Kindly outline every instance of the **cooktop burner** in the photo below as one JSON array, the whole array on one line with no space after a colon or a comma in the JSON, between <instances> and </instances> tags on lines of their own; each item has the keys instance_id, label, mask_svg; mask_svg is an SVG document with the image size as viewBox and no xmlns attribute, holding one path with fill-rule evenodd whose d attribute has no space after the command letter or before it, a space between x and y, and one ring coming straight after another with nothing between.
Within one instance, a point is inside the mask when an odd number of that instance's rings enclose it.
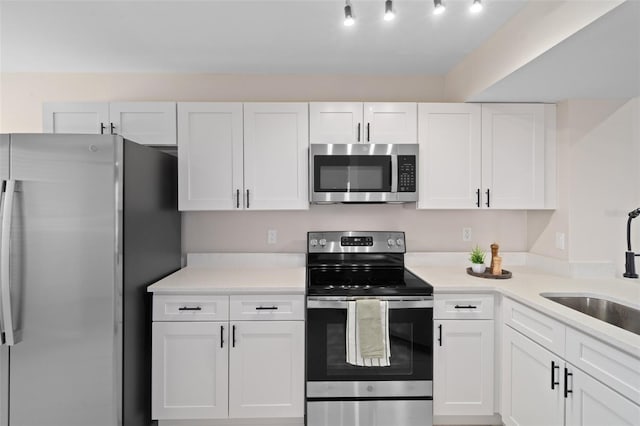
<instances>
[{"instance_id":1,"label":"cooktop burner","mask_svg":"<svg viewBox=\"0 0 640 426\"><path fill-rule=\"evenodd\" d=\"M349 232L312 232L308 234L307 275L307 291L308 295L341 296L345 295L362 296L405 295L431 295L433 291L432 286L404 268L404 232Z\"/></svg>"}]
</instances>

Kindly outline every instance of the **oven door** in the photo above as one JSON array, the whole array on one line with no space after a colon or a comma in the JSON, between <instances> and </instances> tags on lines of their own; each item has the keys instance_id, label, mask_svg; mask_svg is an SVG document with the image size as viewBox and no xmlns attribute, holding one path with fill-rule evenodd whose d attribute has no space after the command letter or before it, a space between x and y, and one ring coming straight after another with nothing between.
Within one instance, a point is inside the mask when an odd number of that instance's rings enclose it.
<instances>
[{"instance_id":1,"label":"oven door","mask_svg":"<svg viewBox=\"0 0 640 426\"><path fill-rule=\"evenodd\" d=\"M386 367L361 367L346 363L346 338L347 300L327 297L309 297L307 304L307 398L327 398L344 397L348 398L398 396L417 397L432 397L433 351L433 300L429 298L393 297L383 299L389 301L389 326L391 365Z\"/></svg>"}]
</instances>

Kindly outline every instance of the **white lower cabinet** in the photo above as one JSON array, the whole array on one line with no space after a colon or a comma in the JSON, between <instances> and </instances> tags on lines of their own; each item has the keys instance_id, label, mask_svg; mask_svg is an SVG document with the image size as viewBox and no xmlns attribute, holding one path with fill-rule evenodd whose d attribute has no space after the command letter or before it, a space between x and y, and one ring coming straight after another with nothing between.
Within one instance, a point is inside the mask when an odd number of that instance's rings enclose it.
<instances>
[{"instance_id":1,"label":"white lower cabinet","mask_svg":"<svg viewBox=\"0 0 640 426\"><path fill-rule=\"evenodd\" d=\"M434 323L438 340L435 345L434 356L434 409L434 415L494 415L494 391L493 350L494 324L493 320L436 320Z\"/></svg>"},{"instance_id":2,"label":"white lower cabinet","mask_svg":"<svg viewBox=\"0 0 640 426\"><path fill-rule=\"evenodd\" d=\"M281 419L304 418L304 311L296 307L304 305L304 296L264 296L264 303L256 303L257 296L231 296L231 304L228 296L202 296L202 302L198 302L198 296L160 296L154 296L154 321L152 327L152 418L166 424L165 420L187 421L225 419ZM245 308L253 305L252 320L244 320L248 315ZM177 317L167 316L175 310ZM277 320L283 315L288 320Z\"/></svg>"},{"instance_id":3,"label":"white lower cabinet","mask_svg":"<svg viewBox=\"0 0 640 426\"><path fill-rule=\"evenodd\" d=\"M562 426L564 422L564 399L562 391L563 380L561 380L564 364L563 360L508 326L503 326L504 348L503 360L502 411L502 419L505 425L534 426Z\"/></svg>"},{"instance_id":4,"label":"white lower cabinet","mask_svg":"<svg viewBox=\"0 0 640 426\"><path fill-rule=\"evenodd\" d=\"M434 416L494 416L494 339L493 294L435 294L434 302Z\"/></svg>"},{"instance_id":5,"label":"white lower cabinet","mask_svg":"<svg viewBox=\"0 0 640 426\"><path fill-rule=\"evenodd\" d=\"M228 357L227 342L228 322L154 322L152 328L153 337L152 344L153 387L152 392L152 419L199 419L227 417L228 383Z\"/></svg>"},{"instance_id":6,"label":"white lower cabinet","mask_svg":"<svg viewBox=\"0 0 640 426\"><path fill-rule=\"evenodd\" d=\"M235 418L272 417L302 417L304 410L304 321L246 321L232 323L232 333L235 328L235 339L230 350L229 378L229 416Z\"/></svg>"},{"instance_id":7,"label":"white lower cabinet","mask_svg":"<svg viewBox=\"0 0 640 426\"><path fill-rule=\"evenodd\" d=\"M504 304L502 390L502 420L506 426L631 426L640 424L640 406L636 389L627 385L640 373L640 359L623 352L507 298ZM550 350L566 353L566 360ZM536 328L531 324L548 325ZM523 321L515 321L518 317Z\"/></svg>"}]
</instances>

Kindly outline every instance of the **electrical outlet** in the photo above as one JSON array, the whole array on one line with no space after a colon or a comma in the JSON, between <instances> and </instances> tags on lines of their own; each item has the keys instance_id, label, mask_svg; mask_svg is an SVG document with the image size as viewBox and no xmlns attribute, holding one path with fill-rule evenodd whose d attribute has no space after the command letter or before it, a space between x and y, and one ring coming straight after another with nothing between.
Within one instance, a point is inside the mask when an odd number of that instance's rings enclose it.
<instances>
[{"instance_id":1,"label":"electrical outlet","mask_svg":"<svg viewBox=\"0 0 640 426\"><path fill-rule=\"evenodd\" d=\"M472 237L472 229L468 227L466 227L462 229L462 240L466 242L471 241Z\"/></svg>"},{"instance_id":2,"label":"electrical outlet","mask_svg":"<svg viewBox=\"0 0 640 426\"><path fill-rule=\"evenodd\" d=\"M269 229L267 235L267 243L270 244L276 244L277 242L277 230Z\"/></svg>"},{"instance_id":3,"label":"electrical outlet","mask_svg":"<svg viewBox=\"0 0 640 426\"><path fill-rule=\"evenodd\" d=\"M556 232L555 237L555 244L556 248L561 250L565 250L565 234L561 232Z\"/></svg>"}]
</instances>

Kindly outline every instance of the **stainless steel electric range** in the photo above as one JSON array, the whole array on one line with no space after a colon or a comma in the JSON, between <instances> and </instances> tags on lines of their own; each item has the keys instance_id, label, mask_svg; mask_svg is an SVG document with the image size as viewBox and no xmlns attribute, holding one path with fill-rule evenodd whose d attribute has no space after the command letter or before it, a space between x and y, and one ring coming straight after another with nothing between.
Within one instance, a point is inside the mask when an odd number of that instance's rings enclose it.
<instances>
[{"instance_id":1,"label":"stainless steel electric range","mask_svg":"<svg viewBox=\"0 0 640 426\"><path fill-rule=\"evenodd\" d=\"M309 232L307 242L307 296L306 405L308 426L424 426L432 424L433 328L433 287L404 268L405 237L403 232L348 232ZM388 320L389 363L385 366L361 366L346 362L348 302L370 298L386 301Z\"/></svg>"}]
</instances>

